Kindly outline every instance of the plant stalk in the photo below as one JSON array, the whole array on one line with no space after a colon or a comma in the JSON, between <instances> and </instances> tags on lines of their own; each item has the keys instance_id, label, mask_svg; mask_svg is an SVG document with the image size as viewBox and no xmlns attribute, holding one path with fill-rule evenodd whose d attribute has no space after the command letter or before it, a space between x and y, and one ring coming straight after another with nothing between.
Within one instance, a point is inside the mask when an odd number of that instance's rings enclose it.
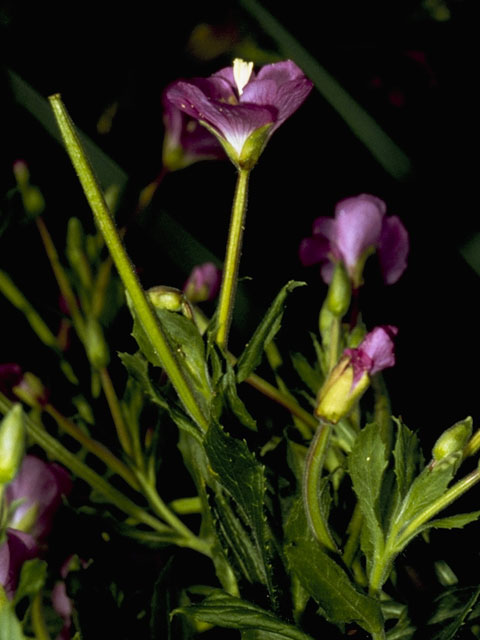
<instances>
[{"instance_id":1,"label":"plant stalk","mask_svg":"<svg viewBox=\"0 0 480 640\"><path fill-rule=\"evenodd\" d=\"M223 274L218 313L216 342L226 352L228 345L228 337L231 324L237 284L247 204L248 182L250 170L244 169L239 169L237 182L233 204Z\"/></svg>"}]
</instances>

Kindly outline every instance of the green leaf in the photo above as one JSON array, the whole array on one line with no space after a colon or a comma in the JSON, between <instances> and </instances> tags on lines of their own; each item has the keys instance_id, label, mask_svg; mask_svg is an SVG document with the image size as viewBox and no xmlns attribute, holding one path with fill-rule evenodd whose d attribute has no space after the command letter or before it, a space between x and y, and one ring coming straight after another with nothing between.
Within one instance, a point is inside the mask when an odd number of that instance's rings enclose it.
<instances>
[{"instance_id":1,"label":"green leaf","mask_svg":"<svg viewBox=\"0 0 480 640\"><path fill-rule=\"evenodd\" d=\"M395 465L394 469L397 480L398 493L400 500L404 498L414 479L418 466L423 463L423 457L421 452L418 438L415 433L408 429L400 420L393 418L397 425L397 435L396 442L393 453L395 460Z\"/></svg>"},{"instance_id":2,"label":"green leaf","mask_svg":"<svg viewBox=\"0 0 480 640\"><path fill-rule=\"evenodd\" d=\"M480 511L477 511L469 513L459 514L439 519L428 521L418 532L431 528L436 528L447 529L462 528L468 524L477 520L480 516Z\"/></svg>"},{"instance_id":3,"label":"green leaf","mask_svg":"<svg viewBox=\"0 0 480 640\"><path fill-rule=\"evenodd\" d=\"M237 379L240 383L249 376L261 362L263 352L265 348L275 336L280 328L283 315L285 302L289 293L299 286L303 286L307 283L295 281L290 281L282 288L254 333L237 362Z\"/></svg>"},{"instance_id":4,"label":"green leaf","mask_svg":"<svg viewBox=\"0 0 480 640\"><path fill-rule=\"evenodd\" d=\"M242 521L250 530L255 549L262 560L261 572L262 583L266 585L273 596L273 586L271 580L269 560L270 560L270 534L266 521L264 510L266 487L264 468L249 450L245 442L234 438L225 433L219 425L212 423L205 437L204 445L211 469L217 482L222 486L235 503L237 511Z\"/></svg>"},{"instance_id":5,"label":"green leaf","mask_svg":"<svg viewBox=\"0 0 480 640\"><path fill-rule=\"evenodd\" d=\"M136 354L118 353L119 357L126 368L130 376L136 381L151 400L167 411L177 427L184 430L201 442L202 436L199 430L182 410L172 403L167 401L163 396L161 392L151 380L148 371L148 362L138 351Z\"/></svg>"},{"instance_id":6,"label":"green leaf","mask_svg":"<svg viewBox=\"0 0 480 640\"><path fill-rule=\"evenodd\" d=\"M386 447L376 423L370 423L358 435L348 459L349 470L353 484L364 519L364 525L368 531L368 535L362 535L362 546L367 557L368 562L371 563L375 552L381 550L384 544L384 538L381 523L381 515L379 511L379 501L385 469L387 465L386 452Z\"/></svg>"},{"instance_id":7,"label":"green leaf","mask_svg":"<svg viewBox=\"0 0 480 640\"><path fill-rule=\"evenodd\" d=\"M290 568L305 589L319 604L325 616L330 622L337 623L357 622L361 627L370 633L379 633L383 628L383 619L379 603L375 600L360 592L342 568L328 555L321 548L313 537L307 524L302 501L298 500L292 509L286 525L287 544L285 550Z\"/></svg>"},{"instance_id":8,"label":"green leaf","mask_svg":"<svg viewBox=\"0 0 480 640\"><path fill-rule=\"evenodd\" d=\"M235 375L231 366L227 362L227 370L222 378L221 385L223 395L232 411L242 425L253 431L257 431L257 424L255 420L248 411L245 405L238 395L237 390Z\"/></svg>"},{"instance_id":9,"label":"green leaf","mask_svg":"<svg viewBox=\"0 0 480 640\"><path fill-rule=\"evenodd\" d=\"M429 625L438 625L438 631L428 636L430 640L453 640L457 637L457 633L471 611L477 602L480 595L480 586L475 588L460 589L456 588L443 594L437 599L438 605L436 612L429 621ZM446 620L451 620L449 624L445 626Z\"/></svg>"},{"instance_id":10,"label":"green leaf","mask_svg":"<svg viewBox=\"0 0 480 640\"><path fill-rule=\"evenodd\" d=\"M290 355L293 366L300 378L308 388L312 394L316 395L322 384L324 379L320 371L311 365L303 354L299 353L291 353Z\"/></svg>"},{"instance_id":11,"label":"green leaf","mask_svg":"<svg viewBox=\"0 0 480 640\"><path fill-rule=\"evenodd\" d=\"M180 314L163 309L155 309L157 315L170 348L176 354L182 374L198 403L202 408L204 415L208 415L212 392L205 359L205 352L203 340L194 323ZM127 300L134 321L132 334L143 354L152 365L162 367L161 359L154 349L141 324L138 319L127 294Z\"/></svg>"},{"instance_id":12,"label":"green leaf","mask_svg":"<svg viewBox=\"0 0 480 640\"><path fill-rule=\"evenodd\" d=\"M399 533L407 526L410 521L420 514L445 492L455 472L455 464L448 460L437 464L433 467L427 466L414 481L403 501L398 507L392 518L392 529ZM408 541L408 540L402 542L402 549Z\"/></svg>"},{"instance_id":13,"label":"green leaf","mask_svg":"<svg viewBox=\"0 0 480 640\"><path fill-rule=\"evenodd\" d=\"M247 529L237 516L232 508L228 498L217 492L215 499L210 501L210 506L214 519L215 528L222 546L226 551L230 564L251 583L261 583L265 582L263 559L261 554L250 537Z\"/></svg>"},{"instance_id":14,"label":"green leaf","mask_svg":"<svg viewBox=\"0 0 480 640\"><path fill-rule=\"evenodd\" d=\"M117 354L121 360L129 375L131 377L137 382L145 394L155 403L165 409L168 409L168 404L151 380L148 371L148 362L140 351L134 354L122 353Z\"/></svg>"},{"instance_id":15,"label":"green leaf","mask_svg":"<svg viewBox=\"0 0 480 640\"><path fill-rule=\"evenodd\" d=\"M264 631L271 635L259 635L262 640L268 638L296 640L312 640L310 636L304 633L297 628L281 620L269 612L251 603L226 593L220 590L215 590L203 600L201 604L180 607L174 610L172 615L180 613L217 626L242 630Z\"/></svg>"},{"instance_id":16,"label":"green leaf","mask_svg":"<svg viewBox=\"0 0 480 640\"><path fill-rule=\"evenodd\" d=\"M15 593L14 603L18 603L24 596L35 596L43 587L46 581L47 565L45 561L36 558L31 560L27 560L22 566L19 583Z\"/></svg>"},{"instance_id":17,"label":"green leaf","mask_svg":"<svg viewBox=\"0 0 480 640\"><path fill-rule=\"evenodd\" d=\"M18 620L12 607L6 604L0 609L0 640L25 640L20 622Z\"/></svg>"}]
</instances>

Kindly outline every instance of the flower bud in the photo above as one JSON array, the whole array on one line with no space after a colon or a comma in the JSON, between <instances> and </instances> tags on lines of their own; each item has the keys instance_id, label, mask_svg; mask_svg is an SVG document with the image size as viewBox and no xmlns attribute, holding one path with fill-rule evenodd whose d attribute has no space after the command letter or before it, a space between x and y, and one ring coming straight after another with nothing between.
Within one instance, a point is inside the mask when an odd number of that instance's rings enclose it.
<instances>
[{"instance_id":1,"label":"flower bud","mask_svg":"<svg viewBox=\"0 0 480 640\"><path fill-rule=\"evenodd\" d=\"M157 309L163 309L174 312L180 312L188 318L192 318L193 316L191 308L183 292L176 288L160 285L158 285L147 290L148 297L153 306Z\"/></svg>"},{"instance_id":2,"label":"flower bud","mask_svg":"<svg viewBox=\"0 0 480 640\"><path fill-rule=\"evenodd\" d=\"M43 384L40 379L30 372L25 372L23 375L21 380L12 390L16 397L35 409L47 405L49 395L49 391Z\"/></svg>"},{"instance_id":3,"label":"flower bud","mask_svg":"<svg viewBox=\"0 0 480 640\"><path fill-rule=\"evenodd\" d=\"M432 450L432 456L435 463L440 461L453 454L461 453L471 436L472 432L472 417L467 417L467 418L454 424L454 425L443 432L437 440Z\"/></svg>"},{"instance_id":4,"label":"flower bud","mask_svg":"<svg viewBox=\"0 0 480 640\"><path fill-rule=\"evenodd\" d=\"M354 405L360 398L369 385L369 378L366 372L362 375L356 384L354 384L354 369L350 356L344 356L332 371L318 394L317 405L315 411L315 415L332 423L336 423L350 412Z\"/></svg>"},{"instance_id":5,"label":"flower bud","mask_svg":"<svg viewBox=\"0 0 480 640\"><path fill-rule=\"evenodd\" d=\"M350 306L351 294L351 286L349 278L345 268L341 262L338 262L335 266L333 277L329 287L329 289L326 300L326 305L329 311L334 315L340 318L344 316Z\"/></svg>"},{"instance_id":6,"label":"flower bud","mask_svg":"<svg viewBox=\"0 0 480 640\"><path fill-rule=\"evenodd\" d=\"M20 404L15 404L6 415L0 424L0 484L7 484L12 481L16 475L24 454L25 440L25 430L23 412L22 408Z\"/></svg>"},{"instance_id":7,"label":"flower bud","mask_svg":"<svg viewBox=\"0 0 480 640\"><path fill-rule=\"evenodd\" d=\"M194 267L183 287L183 292L190 302L195 304L206 301L213 300L219 291L221 280L221 270L216 267L212 262L207 262Z\"/></svg>"}]
</instances>

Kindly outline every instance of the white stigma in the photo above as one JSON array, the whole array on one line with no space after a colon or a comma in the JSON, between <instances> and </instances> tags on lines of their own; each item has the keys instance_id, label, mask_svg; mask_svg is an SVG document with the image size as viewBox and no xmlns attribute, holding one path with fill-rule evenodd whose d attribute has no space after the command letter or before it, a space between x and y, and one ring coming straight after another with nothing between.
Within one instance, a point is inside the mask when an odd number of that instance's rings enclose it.
<instances>
[{"instance_id":1,"label":"white stigma","mask_svg":"<svg viewBox=\"0 0 480 640\"><path fill-rule=\"evenodd\" d=\"M248 83L253 70L254 62L246 62L240 58L236 58L233 62L233 74L234 78L238 91L239 96L241 96L244 88Z\"/></svg>"}]
</instances>

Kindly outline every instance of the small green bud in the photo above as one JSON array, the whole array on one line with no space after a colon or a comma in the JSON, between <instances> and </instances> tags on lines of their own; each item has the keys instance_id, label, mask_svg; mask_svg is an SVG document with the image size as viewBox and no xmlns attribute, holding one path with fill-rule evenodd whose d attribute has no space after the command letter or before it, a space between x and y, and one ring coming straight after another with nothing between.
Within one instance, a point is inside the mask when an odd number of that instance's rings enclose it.
<instances>
[{"instance_id":1,"label":"small green bud","mask_svg":"<svg viewBox=\"0 0 480 640\"><path fill-rule=\"evenodd\" d=\"M94 317L89 317L86 324L85 339L85 347L89 360L94 367L98 369L102 369L108 365L110 358L109 350L105 340L102 328L99 322Z\"/></svg>"},{"instance_id":2,"label":"small green bud","mask_svg":"<svg viewBox=\"0 0 480 640\"><path fill-rule=\"evenodd\" d=\"M192 319L193 317L193 313L190 304L182 291L172 287L158 285L147 290L148 297L153 306L157 309L163 309L174 312L180 312L186 317Z\"/></svg>"},{"instance_id":3,"label":"small green bud","mask_svg":"<svg viewBox=\"0 0 480 640\"><path fill-rule=\"evenodd\" d=\"M171 311L180 311L184 300L184 295L182 291L171 287L159 285L151 288L146 292L153 306L158 309L165 309Z\"/></svg>"},{"instance_id":4,"label":"small green bud","mask_svg":"<svg viewBox=\"0 0 480 640\"><path fill-rule=\"evenodd\" d=\"M25 445L25 430L23 410L20 404L15 404L6 415L0 424L0 484L2 485L10 483L16 475L23 458Z\"/></svg>"},{"instance_id":5,"label":"small green bud","mask_svg":"<svg viewBox=\"0 0 480 640\"><path fill-rule=\"evenodd\" d=\"M471 417L467 417L466 419L458 422L442 433L440 437L437 440L432 450L433 461L438 462L453 454L461 453L471 436L472 432L472 424L473 422Z\"/></svg>"},{"instance_id":6,"label":"small green bud","mask_svg":"<svg viewBox=\"0 0 480 640\"><path fill-rule=\"evenodd\" d=\"M335 266L335 268L332 280L330 284L326 300L326 306L331 313L335 316L341 318L345 315L350 305L351 297L351 287L350 280L345 268L341 262L338 262Z\"/></svg>"}]
</instances>

